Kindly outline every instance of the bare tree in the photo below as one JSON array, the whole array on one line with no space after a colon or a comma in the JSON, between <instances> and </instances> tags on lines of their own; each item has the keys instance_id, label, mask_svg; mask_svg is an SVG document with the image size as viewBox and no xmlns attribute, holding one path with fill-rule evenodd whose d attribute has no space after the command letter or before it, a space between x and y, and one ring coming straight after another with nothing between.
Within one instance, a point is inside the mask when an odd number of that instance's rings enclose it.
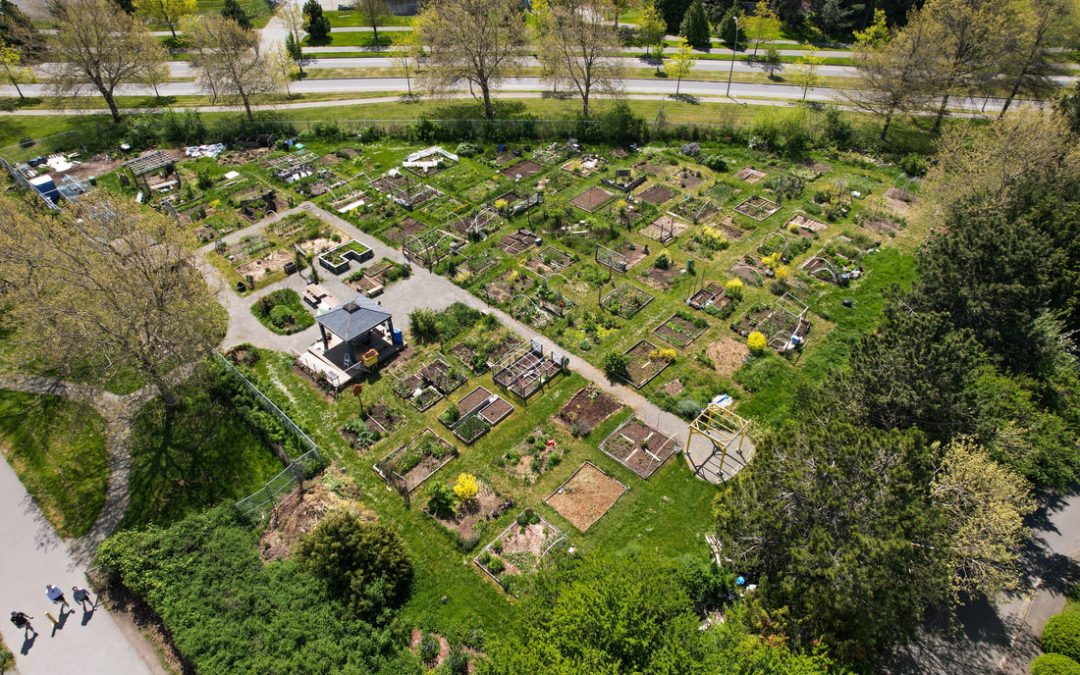
<instances>
[{"instance_id":1,"label":"bare tree","mask_svg":"<svg viewBox=\"0 0 1080 675\"><path fill-rule=\"evenodd\" d=\"M379 45L378 27L384 24L387 17L391 14L388 6L386 0L358 0L355 4L355 9L365 21L365 25L371 28L373 32L373 45Z\"/></svg>"},{"instance_id":2,"label":"bare tree","mask_svg":"<svg viewBox=\"0 0 1080 675\"><path fill-rule=\"evenodd\" d=\"M622 70L617 57L622 44L615 29L605 20L605 11L615 11L609 0L550 0L550 17L543 22L540 37L541 47L538 52L542 60L554 59L556 63L552 70L563 75L576 89L582 101L582 117L588 120L592 94L597 91L609 93L617 91L622 80Z\"/></svg>"},{"instance_id":3,"label":"bare tree","mask_svg":"<svg viewBox=\"0 0 1080 675\"><path fill-rule=\"evenodd\" d=\"M844 92L847 99L858 108L884 117L880 138L885 141L894 114L922 110L929 106L936 96L934 77L939 70L933 63L939 54L940 31L936 25L926 20L916 12L911 13L907 26L882 45L860 44L855 51L855 60L859 78L853 86Z\"/></svg>"},{"instance_id":4,"label":"bare tree","mask_svg":"<svg viewBox=\"0 0 1080 675\"><path fill-rule=\"evenodd\" d=\"M158 389L168 406L177 403L167 375L173 369L206 356L224 329L221 311L189 252L187 234L162 216L125 197L100 189L84 196L57 215L26 214L25 206L8 197L0 197L0 205L13 227L0 228L0 279L5 280L4 301L13 331L4 339L11 348L3 353L19 368L31 363L36 370L102 383L119 374L135 372Z\"/></svg>"},{"instance_id":5,"label":"bare tree","mask_svg":"<svg viewBox=\"0 0 1080 675\"><path fill-rule=\"evenodd\" d=\"M398 46L399 50L394 54L395 61L403 70L406 78L407 86L406 101L416 102L419 98L414 92L412 84L414 74L419 68L419 63L423 53L423 47L420 42L416 29L405 34L404 38Z\"/></svg>"},{"instance_id":6,"label":"bare tree","mask_svg":"<svg viewBox=\"0 0 1080 675\"><path fill-rule=\"evenodd\" d=\"M56 10L57 33L50 42L50 58L58 64L55 71L54 92L60 96L77 94L88 84L96 88L104 99L115 122L119 122L121 117L115 98L115 91L121 84L139 83L147 68L156 65L159 45L140 20L124 12L111 0L75 0L58 6Z\"/></svg>"},{"instance_id":7,"label":"bare tree","mask_svg":"<svg viewBox=\"0 0 1080 675\"><path fill-rule=\"evenodd\" d=\"M159 86L168 81L170 75L169 58L169 53L164 47L156 42L148 46L145 58L144 67L139 77L139 81L146 86L152 87L156 98L160 99Z\"/></svg>"},{"instance_id":8,"label":"bare tree","mask_svg":"<svg viewBox=\"0 0 1080 675\"><path fill-rule=\"evenodd\" d=\"M197 0L135 0L134 5L137 15L149 22L163 24L168 27L174 40L177 38L176 29L184 17L195 14L197 10Z\"/></svg>"},{"instance_id":9,"label":"bare tree","mask_svg":"<svg viewBox=\"0 0 1080 675\"><path fill-rule=\"evenodd\" d=\"M250 121L255 121L250 101L254 95L277 93L281 88L281 81L268 56L261 51L259 33L242 28L235 20L219 16L209 15L199 20L193 31L192 42L194 50L193 63L200 68L200 85L215 96L237 98L242 104Z\"/></svg>"},{"instance_id":10,"label":"bare tree","mask_svg":"<svg viewBox=\"0 0 1080 675\"><path fill-rule=\"evenodd\" d=\"M308 61L304 56L302 44L304 35L304 24L305 20L301 6L295 2L289 1L281 4L277 14L286 28L286 36L285 49L297 66L301 78L305 77L304 66Z\"/></svg>"},{"instance_id":11,"label":"bare tree","mask_svg":"<svg viewBox=\"0 0 1080 675\"><path fill-rule=\"evenodd\" d=\"M493 88L521 62L520 48L525 44L524 20L518 0L430 0L425 6L418 19L419 34L430 51L427 65L421 78L432 91L444 90L463 83L479 90L478 99L483 102L485 116L491 120L495 114L492 98Z\"/></svg>"},{"instance_id":12,"label":"bare tree","mask_svg":"<svg viewBox=\"0 0 1080 675\"><path fill-rule=\"evenodd\" d=\"M1021 5L1020 18L1015 24L1018 28L1012 31L1007 46L1009 55L1004 64L1004 74L1013 80L1010 92L999 114L1004 115L1017 95L1022 92L1045 98L1059 87L1053 76L1066 74L1066 69L1060 64L1051 60L1047 49L1048 43L1056 37L1063 36L1072 28L1070 19L1076 10L1076 4L1070 0L1033 0L1028 4Z\"/></svg>"}]
</instances>

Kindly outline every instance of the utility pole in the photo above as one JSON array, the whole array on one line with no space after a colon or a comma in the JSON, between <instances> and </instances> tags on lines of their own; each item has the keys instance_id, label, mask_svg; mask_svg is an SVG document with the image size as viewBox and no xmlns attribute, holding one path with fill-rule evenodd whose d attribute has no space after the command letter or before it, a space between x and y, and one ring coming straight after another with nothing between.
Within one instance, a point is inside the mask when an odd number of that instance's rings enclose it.
<instances>
[{"instance_id":1,"label":"utility pole","mask_svg":"<svg viewBox=\"0 0 1080 675\"><path fill-rule=\"evenodd\" d=\"M732 51L731 60L729 71L729 78L727 84L726 96L730 98L730 91L732 82L735 57L738 41L738 33L739 27L738 16L732 16L735 23L735 38L733 43L730 47Z\"/></svg>"}]
</instances>

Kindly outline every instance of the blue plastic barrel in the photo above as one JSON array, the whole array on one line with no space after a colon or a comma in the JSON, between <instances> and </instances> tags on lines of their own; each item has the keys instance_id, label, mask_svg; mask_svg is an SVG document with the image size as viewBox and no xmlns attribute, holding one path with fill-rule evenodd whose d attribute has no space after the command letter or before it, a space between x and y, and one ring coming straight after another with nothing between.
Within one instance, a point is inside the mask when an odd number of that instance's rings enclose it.
<instances>
[{"instance_id":1,"label":"blue plastic barrel","mask_svg":"<svg viewBox=\"0 0 1080 675\"><path fill-rule=\"evenodd\" d=\"M404 343L403 334L402 330L398 328L394 328L392 332L392 341L395 346L402 346Z\"/></svg>"}]
</instances>

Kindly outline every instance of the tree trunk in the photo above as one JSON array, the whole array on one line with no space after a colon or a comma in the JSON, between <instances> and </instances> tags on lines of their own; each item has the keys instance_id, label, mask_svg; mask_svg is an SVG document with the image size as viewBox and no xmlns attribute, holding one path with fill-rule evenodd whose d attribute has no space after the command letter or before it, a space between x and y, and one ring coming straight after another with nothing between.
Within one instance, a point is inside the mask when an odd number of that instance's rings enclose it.
<instances>
[{"instance_id":1,"label":"tree trunk","mask_svg":"<svg viewBox=\"0 0 1080 675\"><path fill-rule=\"evenodd\" d=\"M176 41L178 38L173 22L168 22L168 26L171 32L173 40Z\"/></svg>"},{"instance_id":2,"label":"tree trunk","mask_svg":"<svg viewBox=\"0 0 1080 675\"><path fill-rule=\"evenodd\" d=\"M893 114L891 110L890 112L886 114L885 119L880 136L880 141L885 141L887 137L888 130L892 119Z\"/></svg>"},{"instance_id":3,"label":"tree trunk","mask_svg":"<svg viewBox=\"0 0 1080 675\"><path fill-rule=\"evenodd\" d=\"M158 86L156 82L152 82L152 86L154 90L156 99L161 99L160 92L159 94Z\"/></svg>"},{"instance_id":4,"label":"tree trunk","mask_svg":"<svg viewBox=\"0 0 1080 675\"><path fill-rule=\"evenodd\" d=\"M1030 57L1018 75L1010 92L999 114L999 119L1004 116L1019 91L1028 70L1028 65L1030 62ZM1036 49L1042 48L1037 43Z\"/></svg>"},{"instance_id":5,"label":"tree trunk","mask_svg":"<svg viewBox=\"0 0 1080 675\"><path fill-rule=\"evenodd\" d=\"M484 111L486 119L494 119L495 115L489 86L486 82L480 85L483 99Z\"/></svg>"},{"instance_id":6,"label":"tree trunk","mask_svg":"<svg viewBox=\"0 0 1080 675\"><path fill-rule=\"evenodd\" d=\"M11 72L9 65L5 64L5 68L10 82L16 89L20 99L25 99L25 95L23 94L15 76Z\"/></svg>"},{"instance_id":7,"label":"tree trunk","mask_svg":"<svg viewBox=\"0 0 1080 675\"><path fill-rule=\"evenodd\" d=\"M373 23L372 25L373 31L374 46L379 46L378 27Z\"/></svg>"},{"instance_id":8,"label":"tree trunk","mask_svg":"<svg viewBox=\"0 0 1080 675\"><path fill-rule=\"evenodd\" d=\"M677 81L677 89L674 97L678 97L680 93L681 87L681 81L682 77L680 76Z\"/></svg>"},{"instance_id":9,"label":"tree trunk","mask_svg":"<svg viewBox=\"0 0 1080 675\"><path fill-rule=\"evenodd\" d=\"M121 116L112 91L99 86L99 91L106 102L111 114L114 123L119 124L121 121Z\"/></svg>"},{"instance_id":10,"label":"tree trunk","mask_svg":"<svg viewBox=\"0 0 1080 675\"><path fill-rule=\"evenodd\" d=\"M943 118L945 114L950 96L947 92L943 96L941 104L938 110L932 130L934 132L940 131Z\"/></svg>"},{"instance_id":11,"label":"tree trunk","mask_svg":"<svg viewBox=\"0 0 1080 675\"><path fill-rule=\"evenodd\" d=\"M249 97L246 93L241 92L241 96L242 100L249 122L253 123L255 122L253 112L250 104Z\"/></svg>"}]
</instances>

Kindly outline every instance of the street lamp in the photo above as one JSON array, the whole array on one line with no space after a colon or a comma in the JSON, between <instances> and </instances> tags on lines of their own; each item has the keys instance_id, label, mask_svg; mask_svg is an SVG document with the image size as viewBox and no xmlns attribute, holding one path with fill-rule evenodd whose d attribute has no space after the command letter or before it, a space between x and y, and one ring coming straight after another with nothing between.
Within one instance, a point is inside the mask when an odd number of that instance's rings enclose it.
<instances>
[{"instance_id":1,"label":"street lamp","mask_svg":"<svg viewBox=\"0 0 1080 675\"><path fill-rule=\"evenodd\" d=\"M733 15L733 19L735 23L735 35L733 44L731 46L732 53L729 71L729 78L727 84L727 89L726 96L730 98L730 92L733 74L733 71L735 59L735 53L737 48L739 24L737 15Z\"/></svg>"}]
</instances>

